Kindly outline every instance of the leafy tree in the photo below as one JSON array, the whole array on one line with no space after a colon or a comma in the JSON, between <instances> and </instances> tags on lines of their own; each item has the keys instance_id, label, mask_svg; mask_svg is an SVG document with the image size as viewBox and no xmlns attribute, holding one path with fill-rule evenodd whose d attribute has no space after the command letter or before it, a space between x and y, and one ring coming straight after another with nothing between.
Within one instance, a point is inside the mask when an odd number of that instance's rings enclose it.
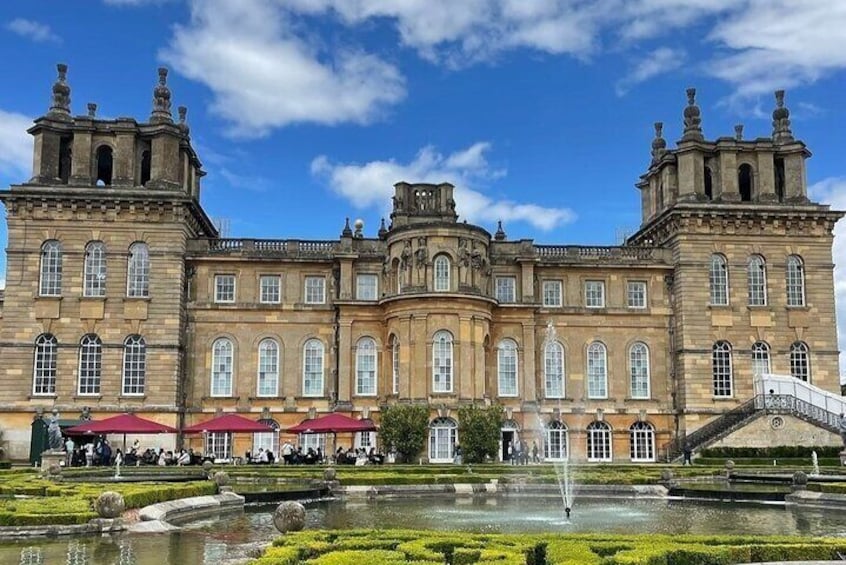
<instances>
[{"instance_id":1,"label":"leafy tree","mask_svg":"<svg viewBox=\"0 0 846 565\"><path fill-rule=\"evenodd\" d=\"M418 404L399 404L388 407L382 414L380 429L380 435L384 444L394 449L398 457L398 462L410 462L423 451L428 436L429 410L427 406Z\"/></svg>"},{"instance_id":2,"label":"leafy tree","mask_svg":"<svg viewBox=\"0 0 846 565\"><path fill-rule=\"evenodd\" d=\"M503 406L495 405L485 408L473 404L460 407L458 412L459 426L458 430L463 459L469 463L481 463L488 457L494 458L498 453L501 434L501 429L504 418Z\"/></svg>"}]
</instances>

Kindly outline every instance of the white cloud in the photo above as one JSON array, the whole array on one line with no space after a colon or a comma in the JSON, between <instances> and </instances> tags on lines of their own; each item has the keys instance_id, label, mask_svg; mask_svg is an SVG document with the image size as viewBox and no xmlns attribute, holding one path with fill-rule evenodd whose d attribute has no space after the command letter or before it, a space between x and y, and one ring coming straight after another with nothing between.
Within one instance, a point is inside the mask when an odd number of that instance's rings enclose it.
<instances>
[{"instance_id":1,"label":"white cloud","mask_svg":"<svg viewBox=\"0 0 846 565\"><path fill-rule=\"evenodd\" d=\"M842 353L840 361L841 375L846 375L846 219L840 219L834 229L833 257L835 265L834 274L839 346ZM831 205L832 209L841 210L846 210L846 177L830 177L811 185L808 189L809 195L812 200Z\"/></svg>"},{"instance_id":2,"label":"white cloud","mask_svg":"<svg viewBox=\"0 0 846 565\"><path fill-rule=\"evenodd\" d=\"M501 219L505 222L526 222L539 229L548 230L575 220L575 215L570 209L546 207L536 204L515 202L508 200L496 200L482 193L478 187L486 181L504 176L506 171L491 167L484 155L491 148L488 142L477 142L469 147L445 156L430 146L422 148L410 163L400 163L394 160L374 161L363 164L347 164L333 163L325 156L321 155L312 161L311 170L313 174L326 180L332 190L348 200L357 208L377 207L381 209L390 201L395 183L401 181L432 183L451 182L456 185L456 200L460 216L474 222L494 222Z\"/></svg>"},{"instance_id":3,"label":"white cloud","mask_svg":"<svg viewBox=\"0 0 846 565\"><path fill-rule=\"evenodd\" d=\"M22 18L16 18L7 24L7 29L21 36L36 42L61 42L61 38L52 31L49 25L43 24L35 21Z\"/></svg>"},{"instance_id":4,"label":"white cloud","mask_svg":"<svg viewBox=\"0 0 846 565\"><path fill-rule=\"evenodd\" d=\"M32 139L26 131L33 123L32 118L21 114L0 110L0 175L13 179L17 182L28 180L31 170L33 155Z\"/></svg>"},{"instance_id":5,"label":"white cloud","mask_svg":"<svg viewBox=\"0 0 846 565\"><path fill-rule=\"evenodd\" d=\"M231 124L231 133L240 136L265 135L270 129L296 123L310 122L332 125L346 122L365 123L377 118L405 96L404 80L397 68L373 55L354 49L335 49L331 57L313 45L294 35L289 15L271 0L240 0L236 3L225 0L193 0L191 7L192 15L189 25L176 26L170 44L162 53L162 58L183 75L206 84L215 93L211 109Z\"/></svg>"},{"instance_id":6,"label":"white cloud","mask_svg":"<svg viewBox=\"0 0 846 565\"><path fill-rule=\"evenodd\" d=\"M622 96L635 86L661 74L672 72L683 64L687 56L683 49L674 49L662 47L653 51L638 61L625 77L618 81L616 88L617 95Z\"/></svg>"}]
</instances>

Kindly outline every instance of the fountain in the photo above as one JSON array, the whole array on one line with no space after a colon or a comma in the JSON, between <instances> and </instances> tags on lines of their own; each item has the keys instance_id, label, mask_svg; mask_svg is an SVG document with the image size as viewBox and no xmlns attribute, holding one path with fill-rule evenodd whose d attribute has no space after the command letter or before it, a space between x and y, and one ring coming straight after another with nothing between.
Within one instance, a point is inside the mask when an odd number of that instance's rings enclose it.
<instances>
[{"instance_id":1,"label":"fountain","mask_svg":"<svg viewBox=\"0 0 846 565\"><path fill-rule=\"evenodd\" d=\"M812 476L818 476L820 473L818 458L817 452L814 450L811 457L812 461Z\"/></svg>"},{"instance_id":2,"label":"fountain","mask_svg":"<svg viewBox=\"0 0 846 565\"><path fill-rule=\"evenodd\" d=\"M570 472L569 461L569 453L564 453L563 461L553 461L553 468L555 471L560 493L564 507L565 519L569 522L574 500L573 484ZM557 333L551 319L547 324L546 335L544 342L544 351L548 345L557 341ZM538 415L538 430L539 436L543 428L543 424L540 419L540 415ZM543 446L545 438L542 437L539 443ZM547 447L547 455L552 455Z\"/></svg>"}]
</instances>

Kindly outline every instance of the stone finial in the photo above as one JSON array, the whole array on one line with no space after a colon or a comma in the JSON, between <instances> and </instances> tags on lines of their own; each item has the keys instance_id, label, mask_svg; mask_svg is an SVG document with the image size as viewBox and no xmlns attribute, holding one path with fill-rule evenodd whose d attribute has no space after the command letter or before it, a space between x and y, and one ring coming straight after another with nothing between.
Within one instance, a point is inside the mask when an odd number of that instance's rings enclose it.
<instances>
[{"instance_id":1,"label":"stone finial","mask_svg":"<svg viewBox=\"0 0 846 565\"><path fill-rule=\"evenodd\" d=\"M792 132L790 128L789 110L784 104L784 100L785 90L775 90L776 107L772 114L773 120L773 140L776 142L790 142L794 140Z\"/></svg>"},{"instance_id":2,"label":"stone finial","mask_svg":"<svg viewBox=\"0 0 846 565\"><path fill-rule=\"evenodd\" d=\"M743 140L743 133L744 125L742 124L736 124L734 127L735 134L735 138L738 142Z\"/></svg>"},{"instance_id":3,"label":"stone finial","mask_svg":"<svg viewBox=\"0 0 846 565\"><path fill-rule=\"evenodd\" d=\"M87 103L88 117L92 118L96 117L97 105L98 104L90 102L88 104Z\"/></svg>"},{"instance_id":4,"label":"stone finial","mask_svg":"<svg viewBox=\"0 0 846 565\"><path fill-rule=\"evenodd\" d=\"M380 227L378 231L378 237L383 240L386 236L388 231L386 227L385 219L383 216L381 219Z\"/></svg>"},{"instance_id":5,"label":"stone finial","mask_svg":"<svg viewBox=\"0 0 846 565\"><path fill-rule=\"evenodd\" d=\"M695 101L696 88L689 88L686 90L688 101L688 105L684 111L684 130L682 138L683 141L703 141L704 137L702 133L701 122L701 112Z\"/></svg>"},{"instance_id":6,"label":"stone finial","mask_svg":"<svg viewBox=\"0 0 846 565\"><path fill-rule=\"evenodd\" d=\"M351 237L354 235L350 226L349 217L347 217L345 221L345 225L342 231L341 237Z\"/></svg>"},{"instance_id":7,"label":"stone finial","mask_svg":"<svg viewBox=\"0 0 846 565\"><path fill-rule=\"evenodd\" d=\"M652 148L651 152L652 158L652 164L655 164L660 161L667 152L666 147L667 143L663 136L663 122L654 122L655 133L655 137L652 142Z\"/></svg>"},{"instance_id":8,"label":"stone finial","mask_svg":"<svg viewBox=\"0 0 846 565\"><path fill-rule=\"evenodd\" d=\"M182 131L187 133L189 129L186 121L188 108L185 106L179 106L178 111L179 121L178 126Z\"/></svg>"},{"instance_id":9,"label":"stone finial","mask_svg":"<svg viewBox=\"0 0 846 565\"><path fill-rule=\"evenodd\" d=\"M503 229L501 220L498 220L497 229L494 238L497 241L503 241L507 238L506 234Z\"/></svg>"},{"instance_id":10,"label":"stone finial","mask_svg":"<svg viewBox=\"0 0 846 565\"><path fill-rule=\"evenodd\" d=\"M52 103L47 114L56 117L70 119L70 97L71 89L66 80L68 66L60 62L57 66L58 76L52 87Z\"/></svg>"},{"instance_id":11,"label":"stone finial","mask_svg":"<svg viewBox=\"0 0 846 565\"><path fill-rule=\"evenodd\" d=\"M356 219L354 223L354 237L358 239L363 238L363 233L364 221L361 219Z\"/></svg>"},{"instance_id":12,"label":"stone finial","mask_svg":"<svg viewBox=\"0 0 846 565\"><path fill-rule=\"evenodd\" d=\"M158 68L159 84L154 88L153 105L153 109L150 119L150 123L172 123L171 104L171 94L170 90L167 86L167 78L168 70L164 67Z\"/></svg>"}]
</instances>

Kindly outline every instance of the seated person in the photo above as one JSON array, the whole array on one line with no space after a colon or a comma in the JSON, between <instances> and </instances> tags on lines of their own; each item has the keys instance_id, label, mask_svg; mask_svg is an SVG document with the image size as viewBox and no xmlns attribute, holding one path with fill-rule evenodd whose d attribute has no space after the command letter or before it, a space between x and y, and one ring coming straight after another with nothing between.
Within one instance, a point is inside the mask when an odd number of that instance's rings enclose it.
<instances>
[{"instance_id":1,"label":"seated person","mask_svg":"<svg viewBox=\"0 0 846 565\"><path fill-rule=\"evenodd\" d=\"M176 462L177 466L191 465L191 458L189 454L186 450L182 449L178 457Z\"/></svg>"}]
</instances>

